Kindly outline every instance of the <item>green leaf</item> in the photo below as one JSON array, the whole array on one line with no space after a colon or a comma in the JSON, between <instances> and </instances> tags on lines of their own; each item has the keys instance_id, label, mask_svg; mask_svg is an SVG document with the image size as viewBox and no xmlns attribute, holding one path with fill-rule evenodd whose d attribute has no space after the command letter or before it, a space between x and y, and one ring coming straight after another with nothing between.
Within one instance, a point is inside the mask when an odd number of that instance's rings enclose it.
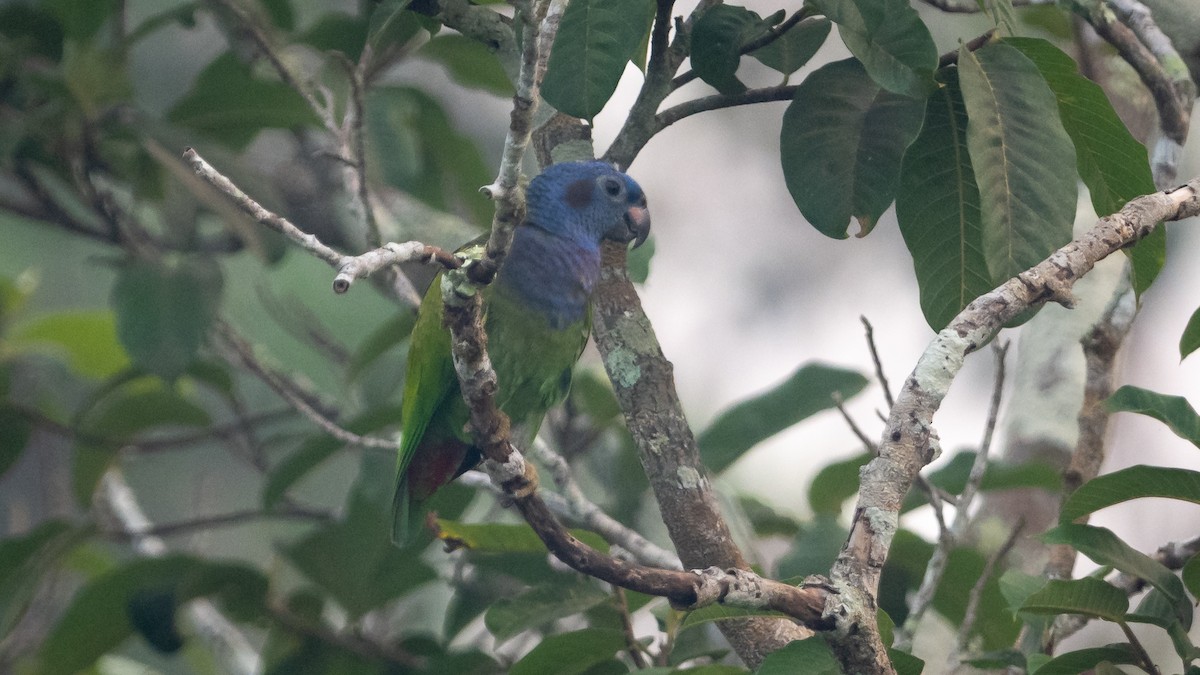
<instances>
[{"instance_id":1,"label":"green leaf","mask_svg":"<svg viewBox=\"0 0 1200 675\"><path fill-rule=\"evenodd\" d=\"M1148 497L1162 497L1200 503L1200 472L1175 468L1138 465L1096 477L1079 488L1068 498L1060 513L1059 523L1067 523L1106 507L1134 499Z\"/></svg>"},{"instance_id":2,"label":"green leaf","mask_svg":"<svg viewBox=\"0 0 1200 675\"><path fill-rule=\"evenodd\" d=\"M824 43L831 29L831 22L822 18L811 18L803 21L773 41L748 54L763 64L786 75L794 73L806 64Z\"/></svg>"},{"instance_id":3,"label":"green leaf","mask_svg":"<svg viewBox=\"0 0 1200 675\"><path fill-rule=\"evenodd\" d=\"M47 0L43 5L57 16L67 39L83 43L93 37L113 14L117 5L116 0L97 0L86 2L79 2L72 0Z\"/></svg>"},{"instance_id":4,"label":"green leaf","mask_svg":"<svg viewBox=\"0 0 1200 675\"><path fill-rule=\"evenodd\" d=\"M577 0L568 5L563 15L548 61L547 71L540 92L548 103L564 114L590 120L602 109L614 91L627 63L631 60L655 14L655 3L648 0Z\"/></svg>"},{"instance_id":5,"label":"green leaf","mask_svg":"<svg viewBox=\"0 0 1200 675\"><path fill-rule=\"evenodd\" d=\"M860 236L867 235L895 197L903 152L920 131L923 103L882 89L868 77L860 62L850 59L824 65L804 79L784 115L780 141L781 160L786 184L796 205L812 225L826 236L845 239L851 218L859 220Z\"/></svg>"},{"instance_id":6,"label":"green leaf","mask_svg":"<svg viewBox=\"0 0 1200 675\"><path fill-rule=\"evenodd\" d=\"M57 569L58 560L78 542L82 535L80 531L61 521L47 521L22 534L7 537L0 541L0 634L8 635L29 607L44 575Z\"/></svg>"},{"instance_id":7,"label":"green leaf","mask_svg":"<svg viewBox=\"0 0 1200 675\"><path fill-rule=\"evenodd\" d=\"M235 563L213 563L183 555L172 555L167 557L138 559L94 579L79 591L44 643L40 653L40 668L36 671L45 675L72 674L88 668L101 656L115 648L134 631L128 611L131 600L143 589L172 593L179 603L201 596L220 594L222 598L260 607L264 604L267 581L257 570Z\"/></svg>"},{"instance_id":8,"label":"green leaf","mask_svg":"<svg viewBox=\"0 0 1200 675\"><path fill-rule=\"evenodd\" d=\"M524 524L474 524L438 519L437 524L439 529L438 538L455 548L463 548L484 553L542 553L546 551L546 547L531 527ZM601 552L608 552L608 545L598 534L586 530L570 529L571 534L584 543Z\"/></svg>"},{"instance_id":9,"label":"green leaf","mask_svg":"<svg viewBox=\"0 0 1200 675\"><path fill-rule=\"evenodd\" d=\"M826 465L815 475L809 487L808 496L809 505L815 513L836 515L840 513L845 502L858 492L860 468L873 458L872 453L864 453L846 460Z\"/></svg>"},{"instance_id":10,"label":"green leaf","mask_svg":"<svg viewBox=\"0 0 1200 675\"><path fill-rule=\"evenodd\" d=\"M747 495L738 495L737 500L738 505L744 513L755 534L759 536L766 536L779 535L791 538L799 534L801 527L795 519L776 510L771 506L753 496Z\"/></svg>"},{"instance_id":11,"label":"green leaf","mask_svg":"<svg viewBox=\"0 0 1200 675\"><path fill-rule=\"evenodd\" d=\"M766 656L755 675L792 675L800 672L806 675L840 675L842 671L838 661L834 656L828 644L819 636L813 636L805 639L793 641Z\"/></svg>"},{"instance_id":12,"label":"green leaf","mask_svg":"<svg viewBox=\"0 0 1200 675\"><path fill-rule=\"evenodd\" d=\"M777 572L780 577L789 578L828 572L848 534L846 528L839 523L835 514L816 514L811 522L806 524L794 540L790 549L777 563Z\"/></svg>"},{"instance_id":13,"label":"green leaf","mask_svg":"<svg viewBox=\"0 0 1200 675\"><path fill-rule=\"evenodd\" d=\"M192 89L168 112L168 121L208 135L227 144L235 149L242 149L264 128L289 128L318 125L319 121L300 94L282 82L256 79L231 51L215 58L199 75Z\"/></svg>"},{"instance_id":14,"label":"green leaf","mask_svg":"<svg viewBox=\"0 0 1200 675\"><path fill-rule=\"evenodd\" d=\"M1109 646L1083 649L1060 654L1036 669L1030 671L1030 675L1073 675L1090 671L1103 662L1132 665L1140 664L1140 659L1130 644L1114 644Z\"/></svg>"},{"instance_id":15,"label":"green leaf","mask_svg":"<svg viewBox=\"0 0 1200 675\"><path fill-rule=\"evenodd\" d=\"M1020 50L1039 70L1056 98L1061 119L1074 144L1079 175L1088 188L1093 206L1099 215L1117 213L1130 199L1156 191L1146 149L1128 130L1099 86L1081 75L1073 59L1046 40L1029 38L1006 38L1003 42ZM1127 251L1133 264L1133 283L1138 296L1146 290L1160 271L1165 258L1165 231L1162 227Z\"/></svg>"},{"instance_id":16,"label":"green leaf","mask_svg":"<svg viewBox=\"0 0 1200 675\"><path fill-rule=\"evenodd\" d=\"M538 628L552 621L578 614L609 600L610 595L592 583L582 582L565 586L561 584L545 584L532 588L513 599L502 599L489 606L484 618L485 625L500 644L527 630Z\"/></svg>"},{"instance_id":17,"label":"green leaf","mask_svg":"<svg viewBox=\"0 0 1200 675\"><path fill-rule=\"evenodd\" d=\"M723 94L738 94L747 88L735 75L740 63L742 45L765 32L768 26L759 14L739 6L721 4L709 8L696 20L691 37L691 65L697 76Z\"/></svg>"},{"instance_id":18,"label":"green leaf","mask_svg":"<svg viewBox=\"0 0 1200 675\"><path fill-rule=\"evenodd\" d=\"M434 571L416 557L393 546L387 535L390 530L390 511L353 493L345 521L331 523L295 542L281 547L281 551L294 566L331 596L355 619L366 612L408 592L412 589L436 578Z\"/></svg>"},{"instance_id":19,"label":"green leaf","mask_svg":"<svg viewBox=\"0 0 1200 675\"><path fill-rule=\"evenodd\" d=\"M1081 614L1113 621L1122 621L1128 608L1128 600L1124 592L1099 579L1087 577L1075 580L1051 580L1042 588L1030 595L1019 611L1037 614L1059 614L1064 613Z\"/></svg>"},{"instance_id":20,"label":"green leaf","mask_svg":"<svg viewBox=\"0 0 1200 675\"><path fill-rule=\"evenodd\" d=\"M320 51L331 52L340 52L352 61L359 61L367 38L368 23L362 16L351 16L341 12L333 11L324 14L297 36L297 40ZM381 6L375 9L376 14L381 11Z\"/></svg>"},{"instance_id":21,"label":"green leaf","mask_svg":"<svg viewBox=\"0 0 1200 675\"><path fill-rule=\"evenodd\" d=\"M369 165L378 168L388 183L409 193L436 209L463 214L476 223L491 222L492 204L478 194L478 187L494 179L473 140L455 129L439 102L414 87L373 87L366 100L367 114L366 130Z\"/></svg>"},{"instance_id":22,"label":"green leaf","mask_svg":"<svg viewBox=\"0 0 1200 675\"><path fill-rule=\"evenodd\" d=\"M211 425L212 421L207 411L175 389L161 382L144 376L128 382L110 392L81 415L79 425L86 435L99 437L117 444L130 439L140 432L163 427L203 427Z\"/></svg>"},{"instance_id":23,"label":"green leaf","mask_svg":"<svg viewBox=\"0 0 1200 675\"><path fill-rule=\"evenodd\" d=\"M683 631L703 624L752 617L785 617L782 613L764 609L754 609L730 606L719 604L713 604L691 611L687 612L679 626L679 630Z\"/></svg>"},{"instance_id":24,"label":"green leaf","mask_svg":"<svg viewBox=\"0 0 1200 675\"><path fill-rule=\"evenodd\" d=\"M368 22L367 43L377 52L405 44L420 31L421 24L416 14L406 10L411 0L384 0L376 5L371 14Z\"/></svg>"},{"instance_id":25,"label":"green leaf","mask_svg":"<svg viewBox=\"0 0 1200 675\"><path fill-rule=\"evenodd\" d=\"M354 383L374 363L384 354L393 348L403 344L409 337L416 320L416 311L401 311L383 323L362 340L348 362L345 375L347 383Z\"/></svg>"},{"instance_id":26,"label":"green leaf","mask_svg":"<svg viewBox=\"0 0 1200 675\"><path fill-rule=\"evenodd\" d=\"M656 249L655 238L651 234L642 246L628 252L627 263L628 273L632 282L638 284L644 284L649 276L651 262Z\"/></svg>"},{"instance_id":27,"label":"green leaf","mask_svg":"<svg viewBox=\"0 0 1200 675\"><path fill-rule=\"evenodd\" d=\"M983 252L993 282L1000 283L1031 267L1070 240L1076 210L1077 192L1074 147L1059 118L1056 100L1036 66L1018 50L1006 44L996 42L973 52L960 47L959 64L961 89L968 114L967 141L980 194L983 229Z\"/></svg>"},{"instance_id":28,"label":"green leaf","mask_svg":"<svg viewBox=\"0 0 1200 675\"><path fill-rule=\"evenodd\" d=\"M0 478L4 475L18 460L26 447L33 431L33 424L27 416L7 406L0 404Z\"/></svg>"},{"instance_id":29,"label":"green leaf","mask_svg":"<svg viewBox=\"0 0 1200 675\"><path fill-rule=\"evenodd\" d=\"M1183 566L1181 574L1181 579L1194 598L1200 598L1200 554L1192 556Z\"/></svg>"},{"instance_id":30,"label":"green leaf","mask_svg":"<svg viewBox=\"0 0 1200 675\"><path fill-rule=\"evenodd\" d=\"M144 370L170 380L180 375L191 365L206 337L219 309L223 284L220 268L214 260L197 258L169 264L137 261L122 267L113 286L111 301L117 321L118 336L135 363Z\"/></svg>"},{"instance_id":31,"label":"green leaf","mask_svg":"<svg viewBox=\"0 0 1200 675\"><path fill-rule=\"evenodd\" d=\"M835 407L834 396L840 396L842 400L848 400L866 387L867 379L857 372L820 364L807 364L796 371L785 381L768 391L738 403L721 413L698 438L698 445L705 464L712 472L720 472L757 443L821 411Z\"/></svg>"},{"instance_id":32,"label":"green leaf","mask_svg":"<svg viewBox=\"0 0 1200 675\"><path fill-rule=\"evenodd\" d=\"M906 0L808 0L838 26L841 38L849 49L864 65L872 80L889 91L922 100L933 88L932 73L937 64L938 56L937 49L929 32L919 15Z\"/></svg>"},{"instance_id":33,"label":"green leaf","mask_svg":"<svg viewBox=\"0 0 1200 675\"><path fill-rule=\"evenodd\" d=\"M983 229L979 192L967 145L967 115L955 68L945 72L945 85L932 93L927 101L924 122L920 133L905 152L896 199L896 215L901 233L912 257L920 294L920 306L927 322L935 331L943 328L971 301L994 288L983 253Z\"/></svg>"},{"instance_id":34,"label":"green leaf","mask_svg":"<svg viewBox=\"0 0 1200 675\"><path fill-rule=\"evenodd\" d=\"M1042 539L1048 543L1070 545L1084 555L1101 565L1109 565L1123 572L1144 579L1164 594L1173 605L1180 621L1190 623L1191 617L1191 604L1187 597L1182 581L1170 570L1160 563L1131 547L1106 528L1080 524L1069 523L1060 525L1042 535Z\"/></svg>"},{"instance_id":35,"label":"green leaf","mask_svg":"<svg viewBox=\"0 0 1200 675\"><path fill-rule=\"evenodd\" d=\"M1014 613L1020 610L1020 608L1033 593L1041 589L1047 581L1045 577L1027 574L1016 569L1008 569L999 579L999 589L1007 605L1008 609Z\"/></svg>"},{"instance_id":36,"label":"green leaf","mask_svg":"<svg viewBox=\"0 0 1200 675\"><path fill-rule=\"evenodd\" d=\"M1048 464L1037 462L1010 464L1006 462L989 461L979 488L982 492L1024 488L1036 488L1056 492L1062 488L1061 471ZM976 456L975 451L962 451L957 453L943 466L927 476L931 483L951 494L960 494L964 489ZM929 502L924 494L914 491L906 496L902 509L903 513L925 505Z\"/></svg>"},{"instance_id":37,"label":"green leaf","mask_svg":"<svg viewBox=\"0 0 1200 675\"><path fill-rule=\"evenodd\" d=\"M1200 308L1199 306L1189 319L1180 339L1179 348L1181 360L1185 358L1200 348Z\"/></svg>"},{"instance_id":38,"label":"green leaf","mask_svg":"<svg viewBox=\"0 0 1200 675\"><path fill-rule=\"evenodd\" d=\"M499 96L510 97L515 93L513 86L495 54L478 41L461 35L454 34L435 37L417 51L415 55L431 59L444 66L452 79L463 86L484 90Z\"/></svg>"},{"instance_id":39,"label":"green leaf","mask_svg":"<svg viewBox=\"0 0 1200 675\"><path fill-rule=\"evenodd\" d=\"M271 469L263 488L262 503L265 510L273 509L288 491L297 483L331 456L346 446L344 442L323 433L311 437L297 450ZM360 435L369 434L399 423L401 416L400 408L397 404L374 409L345 423L343 428Z\"/></svg>"},{"instance_id":40,"label":"green leaf","mask_svg":"<svg viewBox=\"0 0 1200 675\"><path fill-rule=\"evenodd\" d=\"M27 350L49 351L64 354L71 369L83 376L100 379L107 378L127 368L130 363L129 358L118 340L114 315L106 311L88 312L66 312L42 317L18 330L14 336L14 346Z\"/></svg>"},{"instance_id":41,"label":"green leaf","mask_svg":"<svg viewBox=\"0 0 1200 675\"><path fill-rule=\"evenodd\" d=\"M511 667L508 675L574 675L586 672L591 667L609 659L626 646L624 636L620 630L589 628L581 630L548 636Z\"/></svg>"},{"instance_id":42,"label":"green leaf","mask_svg":"<svg viewBox=\"0 0 1200 675\"><path fill-rule=\"evenodd\" d=\"M1121 387L1104 402L1110 412L1134 412L1154 418L1164 423L1178 436L1200 447L1200 416L1186 399L1180 396L1167 395L1128 385Z\"/></svg>"},{"instance_id":43,"label":"green leaf","mask_svg":"<svg viewBox=\"0 0 1200 675\"><path fill-rule=\"evenodd\" d=\"M921 675L924 669L925 661L909 653L895 649L888 648L887 653L892 662L893 667L898 675Z\"/></svg>"}]
</instances>

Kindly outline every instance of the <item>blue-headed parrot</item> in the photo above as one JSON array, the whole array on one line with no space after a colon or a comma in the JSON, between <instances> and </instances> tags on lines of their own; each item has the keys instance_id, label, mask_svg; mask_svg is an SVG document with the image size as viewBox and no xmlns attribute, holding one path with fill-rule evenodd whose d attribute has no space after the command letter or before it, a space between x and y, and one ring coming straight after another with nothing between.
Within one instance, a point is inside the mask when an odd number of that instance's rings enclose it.
<instances>
[{"instance_id":1,"label":"blue-headed parrot","mask_svg":"<svg viewBox=\"0 0 1200 675\"><path fill-rule=\"evenodd\" d=\"M553 164L528 184L526 219L515 228L511 247L493 282L483 290L484 321L490 358L499 380L498 405L513 421L513 443L526 450L533 441L548 409L566 397L574 367L590 334L590 297L601 272L600 244L606 239L638 246L648 237L650 223L645 194L633 179L604 162L590 161ZM478 464L482 456L465 429L469 416L452 363L449 331L443 325L443 304L439 274L423 298L412 334L402 406L402 424L393 512L393 541L402 547L417 533L424 518L423 502L442 486Z\"/></svg>"}]
</instances>

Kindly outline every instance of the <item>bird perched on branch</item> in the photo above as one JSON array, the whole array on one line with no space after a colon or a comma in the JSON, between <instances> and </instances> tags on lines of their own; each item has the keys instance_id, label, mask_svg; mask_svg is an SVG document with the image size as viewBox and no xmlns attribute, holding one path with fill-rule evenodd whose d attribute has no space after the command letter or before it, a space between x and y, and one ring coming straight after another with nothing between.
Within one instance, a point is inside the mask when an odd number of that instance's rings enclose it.
<instances>
[{"instance_id":1,"label":"bird perched on branch","mask_svg":"<svg viewBox=\"0 0 1200 675\"><path fill-rule=\"evenodd\" d=\"M512 419L516 446L527 448L534 438L547 410L566 396L575 364L590 334L589 299L600 274L602 239L641 245L649 234L650 220L644 193L634 180L601 161L554 164L532 180L527 190L527 216L515 229L510 250L493 283L483 289L484 325L488 337L489 355L498 379L497 405ZM465 428L470 417L453 367L449 332L443 325L443 304L439 274L424 297L412 335L402 409L402 429L393 512L393 541L404 546L417 532L425 514L422 503L444 484L478 464L482 456Z\"/></svg>"}]
</instances>

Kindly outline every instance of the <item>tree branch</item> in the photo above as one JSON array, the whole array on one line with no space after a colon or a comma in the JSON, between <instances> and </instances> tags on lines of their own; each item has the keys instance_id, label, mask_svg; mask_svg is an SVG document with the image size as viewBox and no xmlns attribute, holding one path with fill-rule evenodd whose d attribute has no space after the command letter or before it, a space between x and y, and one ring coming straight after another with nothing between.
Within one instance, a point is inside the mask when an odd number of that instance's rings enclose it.
<instances>
[{"instance_id":1,"label":"tree branch","mask_svg":"<svg viewBox=\"0 0 1200 675\"><path fill-rule=\"evenodd\" d=\"M1006 322L1025 309L1051 300L1071 306L1071 287L1101 259L1149 234L1160 221L1176 220L1200 214L1200 177L1182 187L1133 199L1118 213L1101 219L1090 231L1052 254L1049 258L970 303L928 346L904 385L891 412L878 457L863 469L858 501L848 540L833 567L833 580L841 605L836 611L839 625L832 640L844 668L853 672L874 672L891 667L875 623L875 600L881 572L897 527L901 503L919 470L941 451L931 420L967 355L990 341Z\"/></svg>"}]
</instances>

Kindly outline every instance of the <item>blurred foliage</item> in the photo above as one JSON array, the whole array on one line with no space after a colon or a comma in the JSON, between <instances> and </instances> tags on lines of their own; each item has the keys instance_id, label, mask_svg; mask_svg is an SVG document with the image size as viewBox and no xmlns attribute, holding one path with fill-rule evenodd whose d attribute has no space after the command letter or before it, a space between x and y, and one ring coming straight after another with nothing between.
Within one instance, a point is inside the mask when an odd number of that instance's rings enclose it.
<instances>
[{"instance_id":1,"label":"blurred foliage","mask_svg":"<svg viewBox=\"0 0 1200 675\"><path fill-rule=\"evenodd\" d=\"M380 238L459 244L490 223L492 207L476 190L491 179L515 71L512 20L484 3L470 6L485 40L442 27L437 3L415 0L205 2L17 0L0 5L0 383L0 504L0 671L22 673L196 672L230 672L194 601L204 600L250 641L264 673L519 673L740 673L713 624L754 613L718 605L682 615L658 599L613 589L552 564L531 528L496 510L494 498L457 484L438 494L425 550L399 550L387 542L393 456L335 439L296 411L295 400L353 433L386 440L396 433L412 313L380 284L334 298L326 269L248 219L192 175L177 153L193 145L256 199L333 245L360 252L371 239L345 188L349 150L335 142L360 112L365 177L380 208ZM719 4L698 16L688 45L695 77L724 95L745 92L750 58L786 80L806 66L835 27L854 58L820 66L804 78L782 118L781 167L796 206L821 233L844 238L853 218L866 236L893 201L916 270L925 320L940 329L971 299L1066 240L1077 176L1105 213L1151 189L1144 150L1066 54L1045 40L1004 38L939 69L929 30L906 0L813 0L802 16ZM1009 649L1022 625L1037 628L1062 612L1157 626L1169 635L1187 671L1197 654L1187 635L1200 578L1196 557L1177 575L1104 530L1068 522L1111 504L1152 495L1200 503L1195 471L1136 466L1085 486L1072 496L1048 541L1070 544L1100 564L1146 578L1155 590L1132 611L1125 594L1100 578L1050 582L1011 573L987 579L971 638L991 654L976 663L1023 666L1031 672L1079 672L1103 663L1141 663L1130 644L1080 650L1055 657ZM590 496L617 519L663 543L646 481L608 379L583 366L568 401L545 426ZM544 100L563 112L591 120L605 106L630 62L642 68L656 5L648 0L576 0L569 5L549 58ZM807 515L740 494L734 514L753 551L780 543L770 573L789 578L826 573L846 537L846 513L868 453L825 466L807 491ZM855 370L814 363L780 365L782 383L724 409L697 438L708 468L719 474L765 440L866 390L868 379ZM878 598L885 619L903 622L935 545L907 528L898 530ZM968 591L982 575L990 552L965 543L952 552L932 609L951 624L964 620ZM1197 444L1197 413L1180 398L1126 387L1109 401L1110 409L1148 414ZM818 637L790 644L764 661L760 673L838 672L830 647ZM1060 476L1047 466L992 463L986 465L980 490L1062 489ZM964 450L928 474L929 484L946 495L962 491L976 454ZM1137 288L1144 291L1163 262L1163 240L1154 238L1132 249ZM631 276L640 284L652 273L653 242L631 255ZM626 638L631 614L654 620L655 640ZM1063 12L1037 8L1027 15L1065 34ZM892 650L898 673L920 673L921 659ZM1195 318L1179 343L1185 357L1200 345ZM1012 3L993 2L992 15L1012 29ZM484 119L493 138L475 138L462 122ZM575 530L581 540L608 551L598 534ZM1009 202L1013 182L1035 208ZM903 510L924 509L929 497L913 494ZM123 479L139 504L112 490ZM143 534L161 535L168 551L148 543Z\"/></svg>"}]
</instances>

